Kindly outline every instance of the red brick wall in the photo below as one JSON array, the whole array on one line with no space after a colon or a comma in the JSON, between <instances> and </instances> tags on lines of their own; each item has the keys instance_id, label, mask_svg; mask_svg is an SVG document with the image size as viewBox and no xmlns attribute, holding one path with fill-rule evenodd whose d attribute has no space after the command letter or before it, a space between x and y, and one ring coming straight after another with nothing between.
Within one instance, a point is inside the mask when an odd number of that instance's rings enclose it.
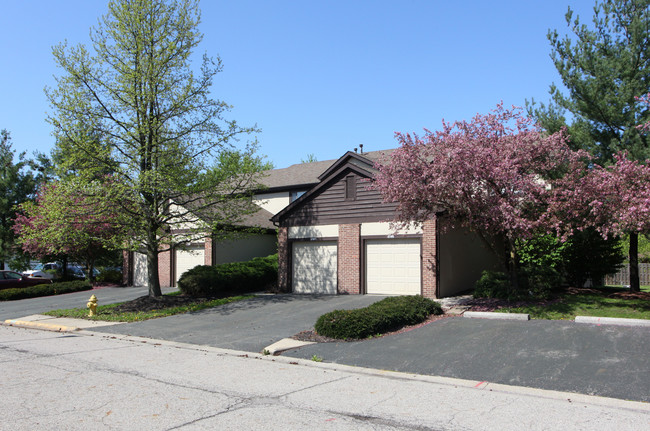
<instances>
[{"instance_id":1,"label":"red brick wall","mask_svg":"<svg viewBox=\"0 0 650 431\"><path fill-rule=\"evenodd\" d=\"M172 257L172 251L168 250L169 251L159 252L158 256L159 274L159 281L161 287L168 287L172 286L172 276L173 272L172 267L173 262Z\"/></svg>"},{"instance_id":2,"label":"red brick wall","mask_svg":"<svg viewBox=\"0 0 650 431\"><path fill-rule=\"evenodd\" d=\"M438 280L437 273L438 269L437 246L437 219L426 220L423 225L422 252L422 296L430 298L437 298L437 284Z\"/></svg>"},{"instance_id":3,"label":"red brick wall","mask_svg":"<svg viewBox=\"0 0 650 431\"><path fill-rule=\"evenodd\" d=\"M278 231L278 289L283 292L291 292L290 274L291 264L290 248L288 240L288 227L280 227Z\"/></svg>"},{"instance_id":4,"label":"red brick wall","mask_svg":"<svg viewBox=\"0 0 650 431\"><path fill-rule=\"evenodd\" d=\"M361 293L360 284L360 224L341 224L339 226L338 259L338 293L357 294Z\"/></svg>"},{"instance_id":5,"label":"red brick wall","mask_svg":"<svg viewBox=\"0 0 650 431\"><path fill-rule=\"evenodd\" d=\"M213 255L212 250L213 242L211 237L207 236L205 239L204 248L204 265L209 265L211 266L213 262Z\"/></svg>"}]
</instances>

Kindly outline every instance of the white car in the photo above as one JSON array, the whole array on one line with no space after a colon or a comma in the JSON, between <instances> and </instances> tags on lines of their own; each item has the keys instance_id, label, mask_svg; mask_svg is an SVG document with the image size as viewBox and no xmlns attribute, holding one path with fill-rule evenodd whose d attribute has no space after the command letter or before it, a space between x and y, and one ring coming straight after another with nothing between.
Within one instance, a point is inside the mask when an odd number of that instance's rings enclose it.
<instances>
[{"instance_id":1,"label":"white car","mask_svg":"<svg viewBox=\"0 0 650 431\"><path fill-rule=\"evenodd\" d=\"M22 274L30 278L54 279L56 273L47 271L50 270L59 270L59 265L55 263L47 263L45 264L39 264L32 270L28 270L23 272Z\"/></svg>"}]
</instances>

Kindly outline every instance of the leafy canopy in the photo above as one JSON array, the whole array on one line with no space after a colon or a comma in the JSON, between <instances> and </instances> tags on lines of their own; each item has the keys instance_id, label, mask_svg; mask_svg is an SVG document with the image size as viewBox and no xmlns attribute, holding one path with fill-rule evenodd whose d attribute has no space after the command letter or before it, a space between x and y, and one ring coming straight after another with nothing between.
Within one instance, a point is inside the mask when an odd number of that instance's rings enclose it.
<instances>
[{"instance_id":1,"label":"leafy canopy","mask_svg":"<svg viewBox=\"0 0 650 431\"><path fill-rule=\"evenodd\" d=\"M49 119L57 135L57 157L66 161L65 170L73 172L80 178L90 182L106 174L111 174L113 191L105 196L124 216L124 229L129 232L132 248L144 248L147 254L150 296L161 296L158 278L157 254L174 241L188 241L220 224L220 215L228 214L228 222L234 222L234 215L252 211L249 196L263 163L255 154L256 144L250 145L240 152L258 171L244 170L236 182L230 178L239 174L230 170L232 163L224 163L222 156L237 151L233 146L239 136L257 131L225 118L231 106L211 96L210 89L215 75L222 70L221 60L204 55L198 69L192 68L192 60L202 39L199 29L200 13L197 0L113 0L108 3L108 12L91 31L91 49L81 45L70 48L65 42L54 47L53 55L62 72L55 88L45 90L54 111ZM178 229L191 230L197 234L174 237L173 232ZM229 176L214 173L225 168Z\"/></svg>"}]
</instances>

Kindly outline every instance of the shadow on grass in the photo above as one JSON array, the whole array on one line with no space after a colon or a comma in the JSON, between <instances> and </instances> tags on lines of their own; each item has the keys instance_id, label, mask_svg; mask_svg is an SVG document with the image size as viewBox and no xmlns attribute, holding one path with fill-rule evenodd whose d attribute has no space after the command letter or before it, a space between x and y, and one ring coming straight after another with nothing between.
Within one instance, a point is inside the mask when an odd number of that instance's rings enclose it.
<instances>
[{"instance_id":1,"label":"shadow on grass","mask_svg":"<svg viewBox=\"0 0 650 431\"><path fill-rule=\"evenodd\" d=\"M502 309L501 311L508 312L527 313L531 315L531 318L540 319L573 319L578 315L585 315L601 317L610 317L633 318L650 319L650 301L639 299L629 299L611 298L598 294L567 294L562 297L561 301L546 305L532 305Z\"/></svg>"}]
</instances>

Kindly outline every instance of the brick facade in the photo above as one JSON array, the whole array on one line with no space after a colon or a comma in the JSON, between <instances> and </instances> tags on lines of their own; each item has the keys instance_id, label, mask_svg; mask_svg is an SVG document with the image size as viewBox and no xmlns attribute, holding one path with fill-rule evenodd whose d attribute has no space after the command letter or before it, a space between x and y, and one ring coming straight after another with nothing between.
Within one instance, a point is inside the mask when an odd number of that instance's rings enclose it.
<instances>
[{"instance_id":1,"label":"brick facade","mask_svg":"<svg viewBox=\"0 0 650 431\"><path fill-rule=\"evenodd\" d=\"M438 280L438 264L437 241L437 219L426 220L423 224L423 233L421 251L422 261L422 296L430 298L437 298L438 292L437 286Z\"/></svg>"},{"instance_id":2,"label":"brick facade","mask_svg":"<svg viewBox=\"0 0 650 431\"><path fill-rule=\"evenodd\" d=\"M360 237L360 224L341 224L339 227L338 252L337 263L338 261L338 294L361 294L360 250L361 246Z\"/></svg>"},{"instance_id":3,"label":"brick facade","mask_svg":"<svg viewBox=\"0 0 650 431\"><path fill-rule=\"evenodd\" d=\"M212 237L208 236L205 238L204 251L204 265L212 265L213 263L213 242Z\"/></svg>"},{"instance_id":4,"label":"brick facade","mask_svg":"<svg viewBox=\"0 0 650 431\"><path fill-rule=\"evenodd\" d=\"M167 250L169 251L159 252L158 258L159 272L159 281L161 287L167 287L172 286L174 281L172 276L173 272L173 267L172 250Z\"/></svg>"},{"instance_id":5,"label":"brick facade","mask_svg":"<svg viewBox=\"0 0 650 431\"><path fill-rule=\"evenodd\" d=\"M291 292L292 288L290 275L291 267L291 252L288 237L288 227L280 227L278 231L278 289L282 292Z\"/></svg>"}]
</instances>

